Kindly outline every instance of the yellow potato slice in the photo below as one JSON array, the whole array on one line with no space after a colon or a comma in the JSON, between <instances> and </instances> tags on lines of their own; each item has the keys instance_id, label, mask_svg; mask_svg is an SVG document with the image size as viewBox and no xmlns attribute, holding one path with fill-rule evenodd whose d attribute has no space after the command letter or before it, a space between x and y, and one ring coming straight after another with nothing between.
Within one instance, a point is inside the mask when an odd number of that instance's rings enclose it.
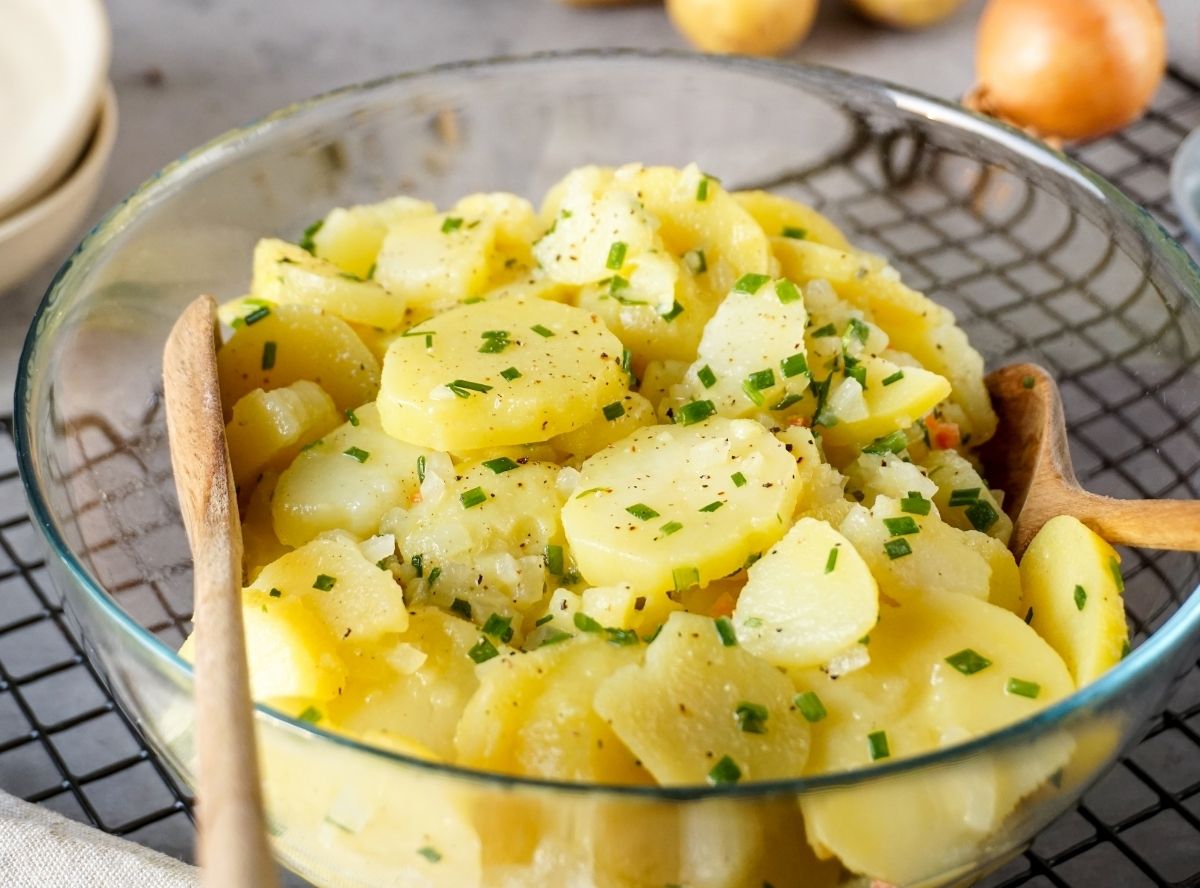
<instances>
[{"instance_id":1,"label":"yellow potato slice","mask_svg":"<svg viewBox=\"0 0 1200 888\"><path fill-rule=\"evenodd\" d=\"M267 314L254 322L241 324L219 349L217 356L219 385L227 422L231 416L233 405L256 387L269 391L303 379L317 383L330 395L339 411L350 409L373 399L379 385L379 363L346 322L309 306L279 305L268 309Z\"/></svg>"},{"instance_id":2,"label":"yellow potato slice","mask_svg":"<svg viewBox=\"0 0 1200 888\"><path fill-rule=\"evenodd\" d=\"M878 617L878 587L865 562L846 538L826 522L803 517L751 568L732 615L740 642L749 651L775 665L790 667L819 666L869 633Z\"/></svg>"},{"instance_id":3,"label":"yellow potato slice","mask_svg":"<svg viewBox=\"0 0 1200 888\"><path fill-rule=\"evenodd\" d=\"M644 664L627 666L613 673L596 692L593 706L662 786L791 778L802 773L808 750L808 725L792 706L793 688L779 670L722 637L712 619L679 611L669 618L657 638L647 647Z\"/></svg>"},{"instance_id":4,"label":"yellow potato slice","mask_svg":"<svg viewBox=\"0 0 1200 888\"><path fill-rule=\"evenodd\" d=\"M581 427L552 439L549 443L566 462L576 465L606 447L621 440L636 430L656 423L654 407L646 398L635 392L626 392L621 398L603 407L600 413Z\"/></svg>"},{"instance_id":5,"label":"yellow potato slice","mask_svg":"<svg viewBox=\"0 0 1200 888\"><path fill-rule=\"evenodd\" d=\"M299 246L278 239L263 239L258 242L254 254L251 296L275 304L301 304L320 309L350 322L386 329L397 327L405 318L405 300L389 292L373 280L362 279L342 270L331 262L313 255Z\"/></svg>"},{"instance_id":6,"label":"yellow potato slice","mask_svg":"<svg viewBox=\"0 0 1200 888\"><path fill-rule=\"evenodd\" d=\"M708 583L742 567L750 555L760 553L782 537L800 494L795 461L780 442L756 422L715 417L694 425L645 427L583 462L578 488L561 512L564 531L582 575L593 585L631 584L636 591L647 594Z\"/></svg>"},{"instance_id":7,"label":"yellow potato slice","mask_svg":"<svg viewBox=\"0 0 1200 888\"><path fill-rule=\"evenodd\" d=\"M1022 605L1027 611L1032 610L1031 625L1063 657L1079 686L1090 683L1121 660L1127 648L1129 639L1123 600L1124 583L1121 575L1119 555L1109 544L1075 518L1060 515L1046 523L1027 548L1020 565L1023 594Z\"/></svg>"},{"instance_id":8,"label":"yellow potato slice","mask_svg":"<svg viewBox=\"0 0 1200 888\"><path fill-rule=\"evenodd\" d=\"M741 191L731 193L741 206L747 210L768 236L806 240L844 251L853 251L852 247L843 234L831 221L814 209L802 203L766 191Z\"/></svg>"},{"instance_id":9,"label":"yellow potato slice","mask_svg":"<svg viewBox=\"0 0 1200 888\"><path fill-rule=\"evenodd\" d=\"M814 418L814 425L822 425L821 436L828 447L859 449L890 433L908 428L950 394L951 384L942 377L919 368L911 367L902 368L881 358L865 358L859 366L865 370L866 386L862 388L857 379L835 375L831 378L831 390L826 405L833 422L827 425L820 413ZM899 371L904 375L896 381L885 385L883 380L892 379ZM848 398L842 388L855 388L854 397Z\"/></svg>"},{"instance_id":10,"label":"yellow potato slice","mask_svg":"<svg viewBox=\"0 0 1200 888\"><path fill-rule=\"evenodd\" d=\"M370 278L389 226L411 216L431 216L437 212L433 204L404 196L399 196L375 204L336 208L329 212L315 229L305 233L313 246L315 255L333 263L346 272L362 279Z\"/></svg>"},{"instance_id":11,"label":"yellow potato slice","mask_svg":"<svg viewBox=\"0 0 1200 888\"><path fill-rule=\"evenodd\" d=\"M289 551L291 547L283 545L275 535L272 513L272 501L279 477L277 473L269 471L264 473L254 488L241 515L243 546L243 578L248 583L252 582L263 567Z\"/></svg>"},{"instance_id":12,"label":"yellow potato slice","mask_svg":"<svg viewBox=\"0 0 1200 888\"><path fill-rule=\"evenodd\" d=\"M544 441L585 424L604 405L619 399L628 386L628 376L622 368L622 345L595 315L567 305L542 300L519 297L462 306L433 318L392 343L384 362L384 381L377 401L385 430L401 440L441 450L461 450Z\"/></svg>"},{"instance_id":13,"label":"yellow potato slice","mask_svg":"<svg viewBox=\"0 0 1200 888\"><path fill-rule=\"evenodd\" d=\"M481 215L466 216L446 213L432 216L417 216L401 220L390 227L376 262L375 280L413 308L451 305L482 293L490 274L490 258L495 245L496 223Z\"/></svg>"},{"instance_id":14,"label":"yellow potato slice","mask_svg":"<svg viewBox=\"0 0 1200 888\"><path fill-rule=\"evenodd\" d=\"M339 425L341 420L332 400L317 384L306 380L298 380L290 385L267 392L257 389L244 396L234 405L231 420L226 426L226 438L235 482L240 490L255 481L265 468L282 469L294 459L301 447Z\"/></svg>"}]
</instances>

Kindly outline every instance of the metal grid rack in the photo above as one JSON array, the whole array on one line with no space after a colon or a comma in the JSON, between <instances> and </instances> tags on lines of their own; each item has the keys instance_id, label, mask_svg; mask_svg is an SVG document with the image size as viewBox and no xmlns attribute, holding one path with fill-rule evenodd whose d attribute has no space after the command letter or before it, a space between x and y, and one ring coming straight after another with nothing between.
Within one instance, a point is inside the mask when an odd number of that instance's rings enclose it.
<instances>
[{"instance_id":1,"label":"metal grid rack","mask_svg":"<svg viewBox=\"0 0 1200 888\"><path fill-rule=\"evenodd\" d=\"M190 798L173 780L108 694L96 671L87 661L51 591L38 538L26 515L8 419L0 419L0 786L14 794L183 859L190 859L193 829ZM1128 886L1200 886L1200 666L1199 662L1182 679L1165 712L1150 725L1144 741L1087 794L1082 803L1039 836L1031 850L985 881L989 888ZM1080 148L1079 158L1117 184L1178 236L1179 222L1169 202L1167 176L1171 153L1188 130L1200 125L1200 84L1172 72L1151 111L1141 122L1110 138ZM969 297L970 269L949 275L939 265L943 248L959 234L931 230L935 238L923 246L899 221L895 229L877 228L874 246L896 257L918 288L946 276ZM1172 417L1173 427L1151 442L1143 431L1133 436L1131 453L1153 442L1170 449L1173 435L1183 442L1170 452L1180 478L1197 478L1200 443L1190 429L1197 417ZM1123 468L1121 454L1086 454L1080 475L1100 480L1116 494L1155 495L1154 482L1142 482ZM1074 385L1080 412L1068 418L1075 424L1101 423L1112 400L1088 385L1086 371L1075 368L1061 377ZM1033 300L1065 322L1047 295L1059 291L1023 282L1016 272L1008 279L1018 299ZM1139 636L1157 627L1171 609L1167 596L1130 617ZM1163 575L1152 559L1140 558L1131 569L1156 574L1165 590L1179 583ZM1027 257L1020 252L1006 260L982 256L1015 269ZM971 234L975 246L986 245L989 231ZM823 202L814 182L814 202Z\"/></svg>"}]
</instances>

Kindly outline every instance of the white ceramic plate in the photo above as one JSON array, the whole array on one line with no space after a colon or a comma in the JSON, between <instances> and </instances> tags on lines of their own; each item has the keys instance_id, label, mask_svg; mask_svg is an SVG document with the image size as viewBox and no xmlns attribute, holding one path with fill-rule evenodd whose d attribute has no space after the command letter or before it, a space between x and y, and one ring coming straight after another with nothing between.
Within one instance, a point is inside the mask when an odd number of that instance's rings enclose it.
<instances>
[{"instance_id":1,"label":"white ceramic plate","mask_svg":"<svg viewBox=\"0 0 1200 888\"><path fill-rule=\"evenodd\" d=\"M106 88L99 105L89 117L92 124L86 149L76 165L54 190L32 205L0 223L0 296L27 277L66 246L91 206L101 183L116 138L118 118L115 94L110 83Z\"/></svg>"},{"instance_id":2,"label":"white ceramic plate","mask_svg":"<svg viewBox=\"0 0 1200 888\"><path fill-rule=\"evenodd\" d=\"M0 220L13 213L54 187L73 164L95 124L97 108L106 83L110 49L109 26L100 0L0 0Z\"/></svg>"},{"instance_id":3,"label":"white ceramic plate","mask_svg":"<svg viewBox=\"0 0 1200 888\"><path fill-rule=\"evenodd\" d=\"M1180 219L1191 238L1200 246L1200 127L1190 133L1183 141L1177 151L1171 165L1170 178L1171 195Z\"/></svg>"}]
</instances>

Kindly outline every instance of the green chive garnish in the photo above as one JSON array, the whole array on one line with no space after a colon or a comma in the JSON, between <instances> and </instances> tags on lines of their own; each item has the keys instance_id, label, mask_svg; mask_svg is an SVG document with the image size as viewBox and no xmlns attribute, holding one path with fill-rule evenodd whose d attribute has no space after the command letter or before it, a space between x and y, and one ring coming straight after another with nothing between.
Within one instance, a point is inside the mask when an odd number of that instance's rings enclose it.
<instances>
[{"instance_id":1,"label":"green chive garnish","mask_svg":"<svg viewBox=\"0 0 1200 888\"><path fill-rule=\"evenodd\" d=\"M263 347L261 361L261 369L266 370L271 370L274 366L276 361L277 345L275 341L265 341Z\"/></svg>"},{"instance_id":2,"label":"green chive garnish","mask_svg":"<svg viewBox=\"0 0 1200 888\"><path fill-rule=\"evenodd\" d=\"M716 500L704 506L699 509L700 512L714 512L721 508L724 504L724 502L720 500Z\"/></svg>"},{"instance_id":3,"label":"green chive garnish","mask_svg":"<svg viewBox=\"0 0 1200 888\"><path fill-rule=\"evenodd\" d=\"M247 325L252 325L265 318L270 315L270 308L266 306L261 306L249 313L242 318L243 322Z\"/></svg>"},{"instance_id":4,"label":"green chive garnish","mask_svg":"<svg viewBox=\"0 0 1200 888\"><path fill-rule=\"evenodd\" d=\"M315 255L315 245L314 238L324 226L324 219L319 219L312 223L303 231L302 236L299 242L299 246L311 254Z\"/></svg>"},{"instance_id":5,"label":"green chive garnish","mask_svg":"<svg viewBox=\"0 0 1200 888\"><path fill-rule=\"evenodd\" d=\"M683 255L683 260L693 274L700 274L707 271L707 263L705 254L703 250L696 249L688 252Z\"/></svg>"},{"instance_id":6,"label":"green chive garnish","mask_svg":"<svg viewBox=\"0 0 1200 888\"><path fill-rule=\"evenodd\" d=\"M827 574L831 573L835 570L838 557L839 549L835 546L830 549L825 566L824 573Z\"/></svg>"},{"instance_id":7,"label":"green chive garnish","mask_svg":"<svg viewBox=\"0 0 1200 888\"><path fill-rule=\"evenodd\" d=\"M423 555L419 554L416 554L411 557L410 562L415 571L417 577L419 578L423 577Z\"/></svg>"},{"instance_id":8,"label":"green chive garnish","mask_svg":"<svg viewBox=\"0 0 1200 888\"><path fill-rule=\"evenodd\" d=\"M699 573L697 567L678 567L673 570L673 586L676 591L682 591L699 584Z\"/></svg>"},{"instance_id":9,"label":"green chive garnish","mask_svg":"<svg viewBox=\"0 0 1200 888\"><path fill-rule=\"evenodd\" d=\"M670 322L683 313L684 309L682 305L675 299L671 309L661 315L664 321Z\"/></svg>"},{"instance_id":10,"label":"green chive garnish","mask_svg":"<svg viewBox=\"0 0 1200 888\"><path fill-rule=\"evenodd\" d=\"M912 550L908 541L902 538L898 538L889 541L884 544L884 549L889 558L893 560L912 554Z\"/></svg>"},{"instance_id":11,"label":"green chive garnish","mask_svg":"<svg viewBox=\"0 0 1200 888\"><path fill-rule=\"evenodd\" d=\"M671 535L683 528L683 524L677 521L669 521L660 528L660 532L665 536Z\"/></svg>"},{"instance_id":12,"label":"green chive garnish","mask_svg":"<svg viewBox=\"0 0 1200 888\"><path fill-rule=\"evenodd\" d=\"M535 622L535 627L540 627L553 620L553 614L548 613L539 618Z\"/></svg>"},{"instance_id":13,"label":"green chive garnish","mask_svg":"<svg viewBox=\"0 0 1200 888\"><path fill-rule=\"evenodd\" d=\"M882 381L882 386L888 386L903 379L904 378L904 374L902 370L897 370L896 372L884 378Z\"/></svg>"},{"instance_id":14,"label":"green chive garnish","mask_svg":"<svg viewBox=\"0 0 1200 888\"><path fill-rule=\"evenodd\" d=\"M1006 692L1015 695L1035 699L1039 696L1041 688L1038 683L1015 678L1008 678L1006 685Z\"/></svg>"},{"instance_id":15,"label":"green chive garnish","mask_svg":"<svg viewBox=\"0 0 1200 888\"><path fill-rule=\"evenodd\" d=\"M766 722L770 716L766 707L760 704L745 701L741 701L735 708L734 716L739 729L746 733L763 734L767 733Z\"/></svg>"},{"instance_id":16,"label":"green chive garnish","mask_svg":"<svg viewBox=\"0 0 1200 888\"><path fill-rule=\"evenodd\" d=\"M869 755L872 761L876 761L888 758L890 754L889 744L886 731L881 730L870 733L867 738Z\"/></svg>"},{"instance_id":17,"label":"green chive garnish","mask_svg":"<svg viewBox=\"0 0 1200 888\"><path fill-rule=\"evenodd\" d=\"M470 602L461 598L455 598L450 607L451 611L468 620L472 619L472 608Z\"/></svg>"},{"instance_id":18,"label":"green chive garnish","mask_svg":"<svg viewBox=\"0 0 1200 888\"><path fill-rule=\"evenodd\" d=\"M510 458L506 457L499 457L487 460L481 463L495 474L501 474L518 468L518 464Z\"/></svg>"},{"instance_id":19,"label":"green chive garnish","mask_svg":"<svg viewBox=\"0 0 1200 888\"><path fill-rule=\"evenodd\" d=\"M797 239L806 239L807 235L807 230L800 227L788 226L784 226L782 230L782 236L786 238Z\"/></svg>"},{"instance_id":20,"label":"green chive garnish","mask_svg":"<svg viewBox=\"0 0 1200 888\"><path fill-rule=\"evenodd\" d=\"M480 637L479 641L468 651L468 656L477 664L483 663L499 655L499 653L497 649L487 637Z\"/></svg>"},{"instance_id":21,"label":"green chive garnish","mask_svg":"<svg viewBox=\"0 0 1200 888\"><path fill-rule=\"evenodd\" d=\"M1088 598L1086 590L1080 585L1076 585L1074 588L1074 593L1073 597L1075 605L1079 611L1083 611Z\"/></svg>"},{"instance_id":22,"label":"green chive garnish","mask_svg":"<svg viewBox=\"0 0 1200 888\"><path fill-rule=\"evenodd\" d=\"M716 408L711 400L697 400L684 405L679 409L678 423L685 426L700 422L716 414Z\"/></svg>"},{"instance_id":23,"label":"green chive garnish","mask_svg":"<svg viewBox=\"0 0 1200 888\"><path fill-rule=\"evenodd\" d=\"M835 324L830 323L814 331L811 335L815 338L837 336Z\"/></svg>"},{"instance_id":24,"label":"green chive garnish","mask_svg":"<svg viewBox=\"0 0 1200 888\"><path fill-rule=\"evenodd\" d=\"M1123 593L1125 589L1124 579L1120 567L1119 561L1115 558L1110 557L1109 562L1109 567L1115 583L1118 593Z\"/></svg>"},{"instance_id":25,"label":"green chive garnish","mask_svg":"<svg viewBox=\"0 0 1200 888\"><path fill-rule=\"evenodd\" d=\"M346 409L345 414L349 422L352 427L357 427L360 425L360 421L353 409Z\"/></svg>"},{"instance_id":26,"label":"green chive garnish","mask_svg":"<svg viewBox=\"0 0 1200 888\"><path fill-rule=\"evenodd\" d=\"M775 411L787 409L802 400L802 396L796 393L792 393L787 395L774 404L770 406L771 410Z\"/></svg>"},{"instance_id":27,"label":"green chive garnish","mask_svg":"<svg viewBox=\"0 0 1200 888\"><path fill-rule=\"evenodd\" d=\"M920 527L911 516L899 516L901 517L886 518L882 520L890 535L895 536L900 536L914 534L920 532Z\"/></svg>"},{"instance_id":28,"label":"green chive garnish","mask_svg":"<svg viewBox=\"0 0 1200 888\"><path fill-rule=\"evenodd\" d=\"M992 665L992 661L970 648L967 648L945 658L946 662L963 675L970 676L987 668Z\"/></svg>"},{"instance_id":29,"label":"green chive garnish","mask_svg":"<svg viewBox=\"0 0 1200 888\"><path fill-rule=\"evenodd\" d=\"M791 378L799 375L808 373L808 367L806 358L803 353L796 353L780 361L780 365L783 375L787 378Z\"/></svg>"},{"instance_id":30,"label":"green chive garnish","mask_svg":"<svg viewBox=\"0 0 1200 888\"><path fill-rule=\"evenodd\" d=\"M705 388L711 388L717 381L714 373L707 364L697 371L697 377Z\"/></svg>"},{"instance_id":31,"label":"green chive garnish","mask_svg":"<svg viewBox=\"0 0 1200 888\"><path fill-rule=\"evenodd\" d=\"M931 502L923 497L919 492L910 491L907 496L902 498L900 501L901 510L907 513L925 516L930 514L931 508Z\"/></svg>"},{"instance_id":32,"label":"green chive garnish","mask_svg":"<svg viewBox=\"0 0 1200 888\"><path fill-rule=\"evenodd\" d=\"M470 397L471 392L485 393L492 390L492 386L467 380L457 379L451 382L446 384L446 387L458 397L465 399Z\"/></svg>"},{"instance_id":33,"label":"green chive garnish","mask_svg":"<svg viewBox=\"0 0 1200 888\"><path fill-rule=\"evenodd\" d=\"M417 459L416 464L419 483L424 483L426 477L427 463L425 455L420 455Z\"/></svg>"},{"instance_id":34,"label":"green chive garnish","mask_svg":"<svg viewBox=\"0 0 1200 888\"><path fill-rule=\"evenodd\" d=\"M726 754L712 767L707 776L707 782L714 786L735 784L740 780L742 773L739 766Z\"/></svg>"},{"instance_id":35,"label":"green chive garnish","mask_svg":"<svg viewBox=\"0 0 1200 888\"><path fill-rule=\"evenodd\" d=\"M309 706L297 716L297 720L308 723L318 723L323 717L322 712L313 706Z\"/></svg>"},{"instance_id":36,"label":"green chive garnish","mask_svg":"<svg viewBox=\"0 0 1200 888\"><path fill-rule=\"evenodd\" d=\"M775 287L776 295L782 304L787 304L798 301L802 298L799 290L795 284L788 280L784 279L776 282Z\"/></svg>"},{"instance_id":37,"label":"green chive garnish","mask_svg":"<svg viewBox=\"0 0 1200 888\"><path fill-rule=\"evenodd\" d=\"M625 511L637 518L644 521L659 516L659 513L650 507L642 503L638 503L625 508Z\"/></svg>"},{"instance_id":38,"label":"green chive garnish","mask_svg":"<svg viewBox=\"0 0 1200 888\"><path fill-rule=\"evenodd\" d=\"M847 340L856 339L860 344L864 344L868 341L870 333L869 327L863 322L856 318L851 318L847 325L845 336Z\"/></svg>"},{"instance_id":39,"label":"green chive garnish","mask_svg":"<svg viewBox=\"0 0 1200 888\"><path fill-rule=\"evenodd\" d=\"M819 697L815 692L809 691L795 695L793 702L797 709L806 720L811 723L819 722L827 716L827 711Z\"/></svg>"},{"instance_id":40,"label":"green chive garnish","mask_svg":"<svg viewBox=\"0 0 1200 888\"><path fill-rule=\"evenodd\" d=\"M428 579L428 588L432 589L435 584L440 577L442 572L441 566L435 566L430 572Z\"/></svg>"},{"instance_id":41,"label":"green chive garnish","mask_svg":"<svg viewBox=\"0 0 1200 888\"><path fill-rule=\"evenodd\" d=\"M763 274L747 273L737 280L733 287L733 291L749 294L754 294L764 285L770 280L769 276Z\"/></svg>"},{"instance_id":42,"label":"green chive garnish","mask_svg":"<svg viewBox=\"0 0 1200 888\"><path fill-rule=\"evenodd\" d=\"M277 598L281 597L282 593L278 588L272 587L269 592L269 596L273 598Z\"/></svg>"},{"instance_id":43,"label":"green chive garnish","mask_svg":"<svg viewBox=\"0 0 1200 888\"><path fill-rule=\"evenodd\" d=\"M604 630L602 625L593 618L582 612L577 611L574 615L573 620L575 626L581 631L591 633L598 633Z\"/></svg>"},{"instance_id":44,"label":"green chive garnish","mask_svg":"<svg viewBox=\"0 0 1200 888\"><path fill-rule=\"evenodd\" d=\"M618 270L623 266L627 250L627 246L625 242L617 241L612 244L609 251L606 263L606 267L613 270Z\"/></svg>"},{"instance_id":45,"label":"green chive garnish","mask_svg":"<svg viewBox=\"0 0 1200 888\"><path fill-rule=\"evenodd\" d=\"M696 196L696 200L700 202L706 201L708 197L708 177L702 177L697 185Z\"/></svg>"},{"instance_id":46,"label":"green chive garnish","mask_svg":"<svg viewBox=\"0 0 1200 888\"><path fill-rule=\"evenodd\" d=\"M329 591L333 589L337 582L336 578L325 574L319 574L312 585L312 588L322 591Z\"/></svg>"},{"instance_id":47,"label":"green chive garnish","mask_svg":"<svg viewBox=\"0 0 1200 888\"><path fill-rule=\"evenodd\" d=\"M564 573L564 552L562 546L554 545L547 545L545 549L545 561L547 570L553 575L560 576Z\"/></svg>"},{"instance_id":48,"label":"green chive garnish","mask_svg":"<svg viewBox=\"0 0 1200 888\"><path fill-rule=\"evenodd\" d=\"M545 338L549 338L555 335L553 331L540 324L536 324L531 327L532 331Z\"/></svg>"},{"instance_id":49,"label":"green chive garnish","mask_svg":"<svg viewBox=\"0 0 1200 888\"><path fill-rule=\"evenodd\" d=\"M997 522L999 516L993 506L986 500L981 498L966 508L965 514L974 529L980 532L985 532Z\"/></svg>"},{"instance_id":50,"label":"green chive garnish","mask_svg":"<svg viewBox=\"0 0 1200 888\"><path fill-rule=\"evenodd\" d=\"M907 448L908 444L907 438L903 431L897 430L887 435L877 438L869 444L863 448L862 452L875 455L898 454Z\"/></svg>"},{"instance_id":51,"label":"green chive garnish","mask_svg":"<svg viewBox=\"0 0 1200 888\"><path fill-rule=\"evenodd\" d=\"M714 622L719 636L723 645L727 647L737 646L738 642L735 630L733 625L727 617L719 617Z\"/></svg>"},{"instance_id":52,"label":"green chive garnish","mask_svg":"<svg viewBox=\"0 0 1200 888\"><path fill-rule=\"evenodd\" d=\"M511 626L511 617L502 617L496 613L492 613L485 622L481 631L486 635L497 638L506 643L511 640L514 632Z\"/></svg>"},{"instance_id":53,"label":"green chive garnish","mask_svg":"<svg viewBox=\"0 0 1200 888\"><path fill-rule=\"evenodd\" d=\"M463 219L458 217L446 217L440 229L444 233L449 233L458 229L463 225Z\"/></svg>"},{"instance_id":54,"label":"green chive garnish","mask_svg":"<svg viewBox=\"0 0 1200 888\"><path fill-rule=\"evenodd\" d=\"M364 463L368 460L370 455L369 452L355 446L353 446L343 451L343 454L348 456L360 463Z\"/></svg>"},{"instance_id":55,"label":"green chive garnish","mask_svg":"<svg viewBox=\"0 0 1200 888\"><path fill-rule=\"evenodd\" d=\"M730 476L736 487L741 487L747 485L747 480L742 472L737 472Z\"/></svg>"},{"instance_id":56,"label":"green chive garnish","mask_svg":"<svg viewBox=\"0 0 1200 888\"><path fill-rule=\"evenodd\" d=\"M481 487L475 487L465 492L460 495L460 501L464 509L469 509L485 502L488 497Z\"/></svg>"},{"instance_id":57,"label":"green chive garnish","mask_svg":"<svg viewBox=\"0 0 1200 888\"><path fill-rule=\"evenodd\" d=\"M515 367L510 367L500 372L501 377L508 381L512 381L523 376Z\"/></svg>"},{"instance_id":58,"label":"green chive garnish","mask_svg":"<svg viewBox=\"0 0 1200 888\"><path fill-rule=\"evenodd\" d=\"M424 846L416 852L431 863L438 863L442 858L442 854L434 848L430 846Z\"/></svg>"},{"instance_id":59,"label":"green chive garnish","mask_svg":"<svg viewBox=\"0 0 1200 888\"><path fill-rule=\"evenodd\" d=\"M747 378L747 383L757 390L762 390L767 389L775 385L775 376L773 370L768 368L750 374Z\"/></svg>"},{"instance_id":60,"label":"green chive garnish","mask_svg":"<svg viewBox=\"0 0 1200 888\"><path fill-rule=\"evenodd\" d=\"M949 499L949 506L956 507L967 506L977 501L981 492L981 488L958 489L952 490Z\"/></svg>"},{"instance_id":61,"label":"green chive garnish","mask_svg":"<svg viewBox=\"0 0 1200 888\"><path fill-rule=\"evenodd\" d=\"M602 408L602 412L606 420L613 421L625 415L626 411L622 403L618 401L608 404Z\"/></svg>"},{"instance_id":62,"label":"green chive garnish","mask_svg":"<svg viewBox=\"0 0 1200 888\"><path fill-rule=\"evenodd\" d=\"M635 645L640 641L636 632L630 629L625 629L614 627L605 627L604 632L609 643L621 646Z\"/></svg>"}]
</instances>

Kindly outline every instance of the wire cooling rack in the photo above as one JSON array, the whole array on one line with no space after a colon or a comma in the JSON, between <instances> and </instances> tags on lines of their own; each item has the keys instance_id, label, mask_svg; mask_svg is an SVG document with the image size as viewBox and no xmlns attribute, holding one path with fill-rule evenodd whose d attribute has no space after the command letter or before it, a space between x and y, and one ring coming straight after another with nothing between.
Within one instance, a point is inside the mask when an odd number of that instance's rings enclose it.
<instances>
[{"instance_id":1,"label":"wire cooling rack","mask_svg":"<svg viewBox=\"0 0 1200 888\"><path fill-rule=\"evenodd\" d=\"M0 788L71 817L184 859L191 859L194 828L189 797L152 753L107 692L96 670L88 663L51 590L40 543L28 519L17 471L10 421L0 418ZM986 880L988 888L1200 887L1200 666L1198 662L1181 680L1164 713L1149 726L1144 740L1070 811L1040 835L1029 851ZM1200 84L1172 72L1149 115L1118 135L1081 147L1076 156L1125 190L1177 236L1181 230L1167 191L1171 153L1189 130L1200 125ZM1053 322L1066 323L1054 299L1070 286L1023 279L1018 269L1044 267L1045 250L984 230L965 233L948 203L950 231L935 232L924 245L903 220L874 228L875 246L896 258L918 288L941 278L970 298L971 269L960 264L973 256L1014 270L1006 277L1018 301L1037 302ZM1177 469L1175 477L1156 479L1127 466L1121 453L1085 453L1081 477L1103 480L1110 493L1153 496L1172 483L1197 477L1200 444L1192 430L1196 417L1167 416L1157 431L1150 415L1145 429L1125 430L1133 452L1152 444L1161 448ZM1087 368L1061 368L1060 380L1073 385L1073 426L1103 423L1113 400L1087 384ZM1171 602L1165 598L1129 615L1136 633L1143 636L1164 620ZM170 619L150 629L176 635L181 619L159 598ZM823 202L819 178L800 184L817 204ZM1158 571L1153 560L1141 558L1130 563L1133 573ZM1178 579L1159 575L1164 588L1178 587Z\"/></svg>"}]
</instances>

